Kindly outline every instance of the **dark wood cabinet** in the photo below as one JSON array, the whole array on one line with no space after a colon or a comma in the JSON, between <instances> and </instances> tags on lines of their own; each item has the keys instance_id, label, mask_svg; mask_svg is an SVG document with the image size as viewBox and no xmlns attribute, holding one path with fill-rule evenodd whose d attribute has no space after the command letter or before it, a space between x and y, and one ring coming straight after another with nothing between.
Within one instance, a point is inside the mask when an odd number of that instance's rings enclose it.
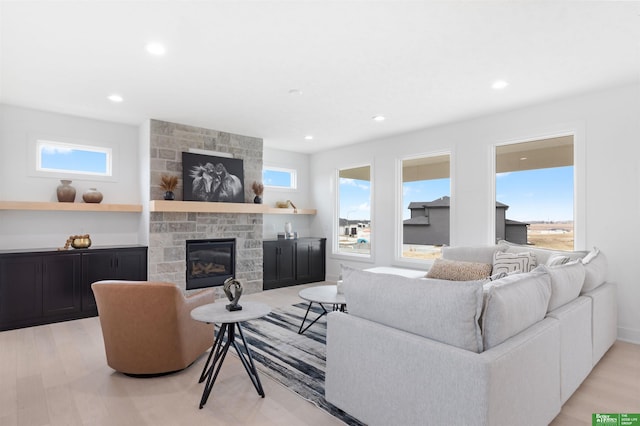
<instances>
[{"instance_id":1,"label":"dark wood cabinet","mask_svg":"<svg viewBox=\"0 0 640 426\"><path fill-rule=\"evenodd\" d=\"M91 252L86 252L82 254L82 305L84 310L97 309L96 303L91 287L91 283L102 280L146 280L147 276L147 248L135 247L137 248L124 248Z\"/></svg>"},{"instance_id":2,"label":"dark wood cabinet","mask_svg":"<svg viewBox=\"0 0 640 426\"><path fill-rule=\"evenodd\" d=\"M325 250L326 238L302 238L295 240L282 239L263 241L263 289L265 290L312 282L325 281Z\"/></svg>"},{"instance_id":3,"label":"dark wood cabinet","mask_svg":"<svg viewBox=\"0 0 640 426\"><path fill-rule=\"evenodd\" d=\"M68 251L13 252L7 251L0 252L0 331L5 330L97 315L97 309L90 285L95 281L106 279L147 280L147 247L115 247Z\"/></svg>"}]
</instances>

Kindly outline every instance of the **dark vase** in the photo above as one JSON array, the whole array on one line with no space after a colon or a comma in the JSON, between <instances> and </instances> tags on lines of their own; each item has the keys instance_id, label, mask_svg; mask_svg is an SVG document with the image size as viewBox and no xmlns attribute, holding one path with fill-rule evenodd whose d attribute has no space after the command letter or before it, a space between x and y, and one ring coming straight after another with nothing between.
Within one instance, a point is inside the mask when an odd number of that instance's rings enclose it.
<instances>
[{"instance_id":1,"label":"dark vase","mask_svg":"<svg viewBox=\"0 0 640 426\"><path fill-rule=\"evenodd\" d=\"M164 199L167 200L175 200L175 193L174 195L173 191L166 191L164 195Z\"/></svg>"},{"instance_id":2,"label":"dark vase","mask_svg":"<svg viewBox=\"0 0 640 426\"><path fill-rule=\"evenodd\" d=\"M254 199L254 203L258 204L262 204L262 199L261 197L256 195Z\"/></svg>"},{"instance_id":3,"label":"dark vase","mask_svg":"<svg viewBox=\"0 0 640 426\"><path fill-rule=\"evenodd\" d=\"M84 192L82 197L85 203L98 203L102 202L103 198L103 194L100 192L95 188L90 188L90 189Z\"/></svg>"},{"instance_id":4,"label":"dark vase","mask_svg":"<svg viewBox=\"0 0 640 426\"><path fill-rule=\"evenodd\" d=\"M57 188L57 198L59 202L74 202L76 194L76 189L70 185L72 181L70 180L60 180L61 184Z\"/></svg>"}]
</instances>

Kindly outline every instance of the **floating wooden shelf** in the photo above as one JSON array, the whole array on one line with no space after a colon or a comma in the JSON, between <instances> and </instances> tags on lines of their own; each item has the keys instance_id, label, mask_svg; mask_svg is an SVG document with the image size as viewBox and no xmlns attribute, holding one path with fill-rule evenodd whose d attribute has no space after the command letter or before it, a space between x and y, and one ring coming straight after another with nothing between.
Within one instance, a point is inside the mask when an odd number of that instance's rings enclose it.
<instances>
[{"instance_id":1,"label":"floating wooden shelf","mask_svg":"<svg viewBox=\"0 0 640 426\"><path fill-rule=\"evenodd\" d=\"M242 203L209 202L187 201L150 200L150 211L153 212L212 213L245 213L250 214L254 213L263 214L295 214L316 215L316 209L304 209L282 208L269 207L263 204Z\"/></svg>"},{"instance_id":2,"label":"floating wooden shelf","mask_svg":"<svg viewBox=\"0 0 640 426\"><path fill-rule=\"evenodd\" d=\"M109 212L142 212L142 206L138 204L113 204L91 203L46 202L35 202L13 201L0 201L0 210L19 210L42 211L64 211Z\"/></svg>"}]
</instances>

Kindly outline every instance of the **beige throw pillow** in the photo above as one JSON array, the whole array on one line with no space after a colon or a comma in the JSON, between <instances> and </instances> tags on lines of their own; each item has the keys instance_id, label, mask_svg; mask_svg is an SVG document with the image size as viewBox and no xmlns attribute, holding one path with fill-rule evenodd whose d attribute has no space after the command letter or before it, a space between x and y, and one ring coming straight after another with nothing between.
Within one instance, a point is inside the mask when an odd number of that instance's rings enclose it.
<instances>
[{"instance_id":1,"label":"beige throw pillow","mask_svg":"<svg viewBox=\"0 0 640 426\"><path fill-rule=\"evenodd\" d=\"M427 278L441 279L455 281L466 281L486 279L490 276L492 268L492 264L474 262L458 261L442 259L436 259L426 275Z\"/></svg>"}]
</instances>

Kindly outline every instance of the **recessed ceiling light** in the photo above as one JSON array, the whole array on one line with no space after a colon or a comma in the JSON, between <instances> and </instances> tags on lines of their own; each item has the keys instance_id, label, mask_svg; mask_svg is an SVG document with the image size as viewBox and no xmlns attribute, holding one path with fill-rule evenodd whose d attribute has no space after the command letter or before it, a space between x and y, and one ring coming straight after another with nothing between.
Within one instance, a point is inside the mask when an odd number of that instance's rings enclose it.
<instances>
[{"instance_id":1,"label":"recessed ceiling light","mask_svg":"<svg viewBox=\"0 0 640 426\"><path fill-rule=\"evenodd\" d=\"M120 95L116 94L112 94L107 97L109 100L115 103L119 103L123 101L123 97Z\"/></svg>"},{"instance_id":2,"label":"recessed ceiling light","mask_svg":"<svg viewBox=\"0 0 640 426\"><path fill-rule=\"evenodd\" d=\"M299 89L297 89L293 88L295 89L291 89L287 92L291 95L302 95L302 91Z\"/></svg>"},{"instance_id":3,"label":"recessed ceiling light","mask_svg":"<svg viewBox=\"0 0 640 426\"><path fill-rule=\"evenodd\" d=\"M154 42L147 44L146 47L147 52L153 55L160 56L164 55L166 52L165 46L160 43Z\"/></svg>"},{"instance_id":4,"label":"recessed ceiling light","mask_svg":"<svg viewBox=\"0 0 640 426\"><path fill-rule=\"evenodd\" d=\"M373 116L372 118L374 121L381 122L385 120L386 118L384 116L380 115L375 115L377 116Z\"/></svg>"},{"instance_id":5,"label":"recessed ceiling light","mask_svg":"<svg viewBox=\"0 0 640 426\"><path fill-rule=\"evenodd\" d=\"M313 138L313 136L311 135L307 135L303 138L306 140L312 140Z\"/></svg>"},{"instance_id":6,"label":"recessed ceiling light","mask_svg":"<svg viewBox=\"0 0 640 426\"><path fill-rule=\"evenodd\" d=\"M492 88L496 90L500 90L506 88L509 84L509 83L503 80L497 80L492 84Z\"/></svg>"}]
</instances>

